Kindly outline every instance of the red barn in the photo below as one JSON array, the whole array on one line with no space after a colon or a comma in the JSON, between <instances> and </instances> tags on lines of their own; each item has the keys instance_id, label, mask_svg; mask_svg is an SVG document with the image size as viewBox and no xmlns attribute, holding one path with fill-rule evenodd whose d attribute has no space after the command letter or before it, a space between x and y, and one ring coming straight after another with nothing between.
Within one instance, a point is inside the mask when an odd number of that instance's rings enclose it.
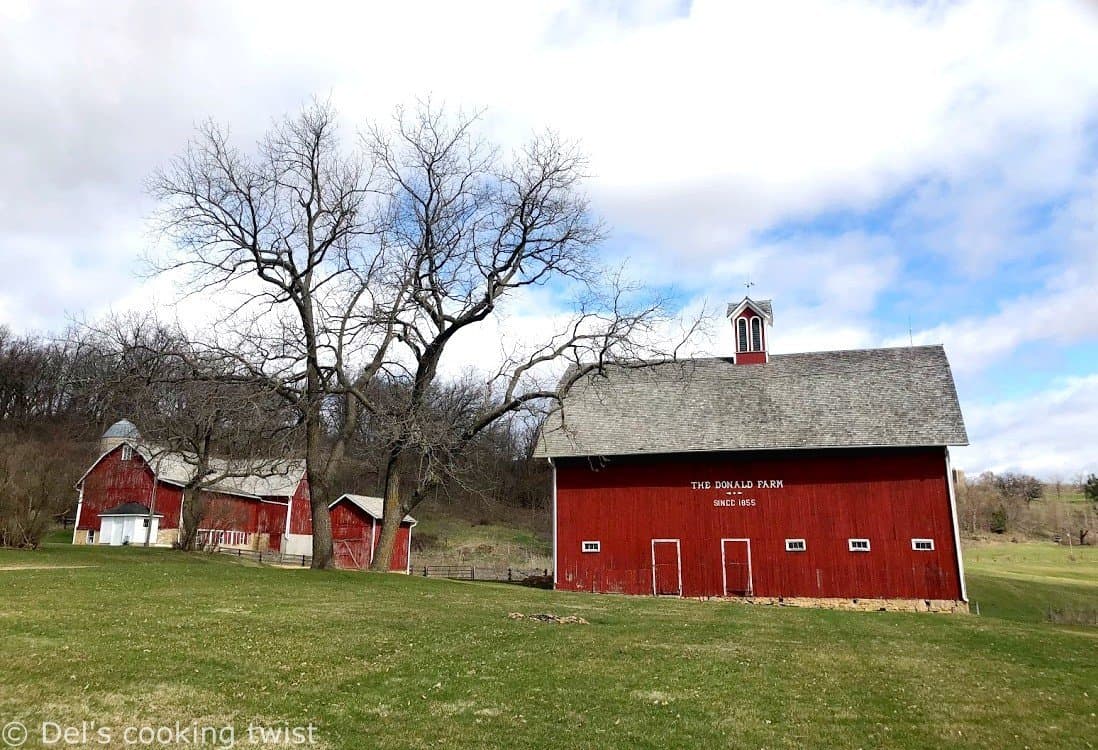
<instances>
[{"instance_id":1,"label":"red barn","mask_svg":"<svg viewBox=\"0 0 1098 750\"><path fill-rule=\"evenodd\" d=\"M102 453L77 483L79 498L73 544L170 546L178 540L183 501L183 488L193 475L195 466L180 454L155 450L141 440L136 426L124 419L107 429L101 441ZM311 523L309 490L302 461L284 461L270 467L263 475L227 477L204 494L206 506L199 537L220 547L261 550L282 550L288 543L303 548L292 554L311 554Z\"/></svg>"},{"instance_id":2,"label":"red barn","mask_svg":"<svg viewBox=\"0 0 1098 750\"><path fill-rule=\"evenodd\" d=\"M344 494L329 506L332 524L333 544L337 565L342 568L366 569L373 561L383 526L383 498L351 494ZM401 522L390 564L390 571L411 572L410 552L411 530L417 521L410 516L405 516Z\"/></svg>"},{"instance_id":3,"label":"red barn","mask_svg":"<svg viewBox=\"0 0 1098 750\"><path fill-rule=\"evenodd\" d=\"M554 578L557 589L693 597L739 597L796 604L957 610L967 606L948 446L968 443L948 360L941 346L769 355L767 341L773 318L770 302L746 299L728 309L735 344L732 356L681 361L642 368L618 368L584 379L571 391L542 434L537 451L553 463Z\"/></svg>"}]
</instances>

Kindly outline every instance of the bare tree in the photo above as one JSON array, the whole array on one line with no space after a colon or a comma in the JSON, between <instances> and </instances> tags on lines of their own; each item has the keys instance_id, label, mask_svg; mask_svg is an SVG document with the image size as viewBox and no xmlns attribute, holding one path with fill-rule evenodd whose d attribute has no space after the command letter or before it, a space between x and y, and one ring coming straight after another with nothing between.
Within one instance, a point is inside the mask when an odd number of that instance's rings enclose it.
<instances>
[{"instance_id":1,"label":"bare tree","mask_svg":"<svg viewBox=\"0 0 1098 750\"><path fill-rule=\"evenodd\" d=\"M162 204L162 228L177 250L163 270L191 270L194 291L231 288L246 280L251 291L233 315L234 340L210 345L269 381L302 414L314 528L314 568L331 565L331 535L327 507L348 445L365 417L384 435L385 518L399 518L420 503L451 471L452 462L484 431L512 415L545 413L580 378L617 362L638 366L671 359L696 326L690 324L666 347L666 304L599 267L594 251L603 234L580 190L587 166L578 148L550 134L536 137L514 155L506 155L477 135L478 116L452 115L427 103L411 111L398 110L392 127L370 126L357 153L340 148L332 109L319 104L276 124L251 156L231 147L223 129L207 124L183 155L153 178L151 188ZM458 334L495 316L510 295L550 284L574 297L573 314L561 318L555 336L500 352L501 364L472 388L448 389L442 360ZM387 570L398 524L385 523L374 566Z\"/></svg>"},{"instance_id":2,"label":"bare tree","mask_svg":"<svg viewBox=\"0 0 1098 750\"><path fill-rule=\"evenodd\" d=\"M392 280L382 278L384 254L362 244L372 231L369 207L370 175L359 155L344 153L338 140L334 113L328 106L316 104L276 124L250 156L230 145L225 130L212 124L204 125L183 155L151 179L150 190L162 202L161 228L179 250L159 269L190 271L194 291L232 288L239 282L260 283L232 317L235 334L229 341L207 342L210 348L236 358L238 365L270 380L278 393L299 411L305 431L305 451L311 498L314 567L325 568L332 565L331 527L327 509L333 493L332 481L357 418L358 402L348 405L345 422L333 432L325 419L326 402L339 388L332 358L359 354L371 360L359 376L367 380L384 364L385 341L367 341L362 328L377 318L372 309L385 301L375 298L394 287ZM376 344L375 357L364 350Z\"/></svg>"},{"instance_id":3,"label":"bare tree","mask_svg":"<svg viewBox=\"0 0 1098 750\"><path fill-rule=\"evenodd\" d=\"M513 156L506 156L477 134L478 117L449 114L428 104L411 111L397 110L393 128L371 127L365 139L388 201L381 241L398 256L409 289L390 318L397 335L389 359L403 367L402 399L382 417L390 422L385 464L384 517L399 518L417 506L452 470L454 460L483 432L502 419L521 412L542 412L553 407L578 380L613 363L648 364L673 358L685 336L663 349L660 326L668 321L664 300L653 298L600 267L593 252L604 234L580 189L587 165L578 147L549 133L533 138ZM440 365L458 333L491 319L510 295L552 283L580 289L572 317L561 321L554 336L500 353L501 364L477 387L447 388L440 378ZM374 570L388 570L398 525L385 523L373 564ZM342 385L368 409L368 396L345 380Z\"/></svg>"}]
</instances>

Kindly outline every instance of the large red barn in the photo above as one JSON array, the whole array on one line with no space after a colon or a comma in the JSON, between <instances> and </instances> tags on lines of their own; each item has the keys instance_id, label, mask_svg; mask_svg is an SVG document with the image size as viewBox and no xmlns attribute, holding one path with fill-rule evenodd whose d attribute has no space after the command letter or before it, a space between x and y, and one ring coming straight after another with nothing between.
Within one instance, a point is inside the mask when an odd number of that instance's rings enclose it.
<instances>
[{"instance_id":1,"label":"large red barn","mask_svg":"<svg viewBox=\"0 0 1098 750\"><path fill-rule=\"evenodd\" d=\"M541 436L538 451L553 463L554 579L557 589L693 597L735 597L800 604L956 610L967 606L948 446L968 443L948 360L941 346L769 355L767 341L772 315L770 301L745 299L728 307L735 345L733 356L688 360L640 368L624 366L585 378L569 393Z\"/></svg>"}]
</instances>

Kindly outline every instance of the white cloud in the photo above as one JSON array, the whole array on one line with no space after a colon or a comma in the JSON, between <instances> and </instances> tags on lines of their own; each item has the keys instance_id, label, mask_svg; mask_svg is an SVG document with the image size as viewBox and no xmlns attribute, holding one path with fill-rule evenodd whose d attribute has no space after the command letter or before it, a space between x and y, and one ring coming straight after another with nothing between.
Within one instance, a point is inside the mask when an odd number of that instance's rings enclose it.
<instances>
[{"instance_id":1,"label":"white cloud","mask_svg":"<svg viewBox=\"0 0 1098 750\"><path fill-rule=\"evenodd\" d=\"M160 306L174 296L172 282L144 283L134 277L134 259L150 243L145 218L154 207L142 191L142 179L182 147L196 122L209 117L228 122L245 145L278 116L316 95L329 96L346 115L350 137L355 124L425 93L455 105L486 108L492 136L509 144L546 125L581 140L591 158L593 203L615 229L617 258L629 257L632 274L656 283L675 281L687 298L717 306L742 295L747 277L758 283L751 293L776 298L776 352L907 343L877 317L880 303L897 290L936 305L944 287L988 279L1010 265L1031 263L1033 278L997 298L998 310L964 313L918 332L919 341L945 341L962 380L987 370L1028 348L1096 340L1098 274L1093 126L1098 119L1098 78L1092 72L1098 37L1098 9L1086 2L860 3L820 0L778 4L698 0L687 8L680 2L522 2L354 4L332 2L134 3L0 2L0 169L6 177L0 188L0 322L21 330L59 327L67 314ZM774 239L764 233L775 225L873 209L898 196L910 196L896 223ZM521 340L547 328L557 312L540 299L539 306L517 305L504 326ZM451 365L458 370L497 350L500 330L487 328L462 340ZM1068 197L1071 201L1040 234L1028 231L1030 210ZM935 268L913 278L903 241L918 235ZM725 353L732 342L718 325L710 350ZM192 301L179 316L200 321L206 312Z\"/></svg>"},{"instance_id":2,"label":"white cloud","mask_svg":"<svg viewBox=\"0 0 1098 750\"><path fill-rule=\"evenodd\" d=\"M932 328L915 331L915 343L944 343L949 350L955 371L964 376L994 368L1004 360L1021 352L1098 341L1098 240L1098 171L1086 178L1085 185L1073 201L1062 208L1047 228L1031 236L1017 236L1015 247L1037 254L1054 246L1060 255L1037 272L1024 293L998 297L997 309L989 314L960 316ZM906 345L907 336L886 337L885 345Z\"/></svg>"},{"instance_id":3,"label":"white cloud","mask_svg":"<svg viewBox=\"0 0 1098 750\"><path fill-rule=\"evenodd\" d=\"M968 472L997 471L1026 471L1047 479L1070 479L1081 473L1098 472L1098 454L1093 441L1098 410L1098 374L1059 381L1052 387L1022 398L966 408L966 419L972 446L954 449L954 463Z\"/></svg>"}]
</instances>

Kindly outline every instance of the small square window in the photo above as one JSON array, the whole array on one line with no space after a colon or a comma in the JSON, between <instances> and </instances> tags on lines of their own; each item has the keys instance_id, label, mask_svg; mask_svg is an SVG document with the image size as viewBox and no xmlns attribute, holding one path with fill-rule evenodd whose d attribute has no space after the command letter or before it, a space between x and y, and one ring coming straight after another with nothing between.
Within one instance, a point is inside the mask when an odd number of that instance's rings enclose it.
<instances>
[{"instance_id":1,"label":"small square window","mask_svg":"<svg viewBox=\"0 0 1098 750\"><path fill-rule=\"evenodd\" d=\"M871 548L870 541L869 539L860 539L852 538L848 540L848 549L852 552L869 552Z\"/></svg>"},{"instance_id":2,"label":"small square window","mask_svg":"<svg viewBox=\"0 0 1098 750\"><path fill-rule=\"evenodd\" d=\"M601 545L600 541L582 541L582 552L587 553L597 553L601 551Z\"/></svg>"},{"instance_id":3,"label":"small square window","mask_svg":"<svg viewBox=\"0 0 1098 750\"><path fill-rule=\"evenodd\" d=\"M145 519L142 519L143 524L142 522L143 527L148 528L149 526L149 519L147 518L143 518Z\"/></svg>"},{"instance_id":4,"label":"small square window","mask_svg":"<svg viewBox=\"0 0 1098 750\"><path fill-rule=\"evenodd\" d=\"M912 541L912 549L916 551L934 551L934 540L925 538L914 538Z\"/></svg>"},{"instance_id":5,"label":"small square window","mask_svg":"<svg viewBox=\"0 0 1098 750\"><path fill-rule=\"evenodd\" d=\"M95 540L95 534L94 530L89 530L87 533L87 544L93 544Z\"/></svg>"},{"instance_id":6,"label":"small square window","mask_svg":"<svg viewBox=\"0 0 1098 750\"><path fill-rule=\"evenodd\" d=\"M806 543L805 539L785 539L785 549L789 552L802 552L806 551Z\"/></svg>"}]
</instances>

